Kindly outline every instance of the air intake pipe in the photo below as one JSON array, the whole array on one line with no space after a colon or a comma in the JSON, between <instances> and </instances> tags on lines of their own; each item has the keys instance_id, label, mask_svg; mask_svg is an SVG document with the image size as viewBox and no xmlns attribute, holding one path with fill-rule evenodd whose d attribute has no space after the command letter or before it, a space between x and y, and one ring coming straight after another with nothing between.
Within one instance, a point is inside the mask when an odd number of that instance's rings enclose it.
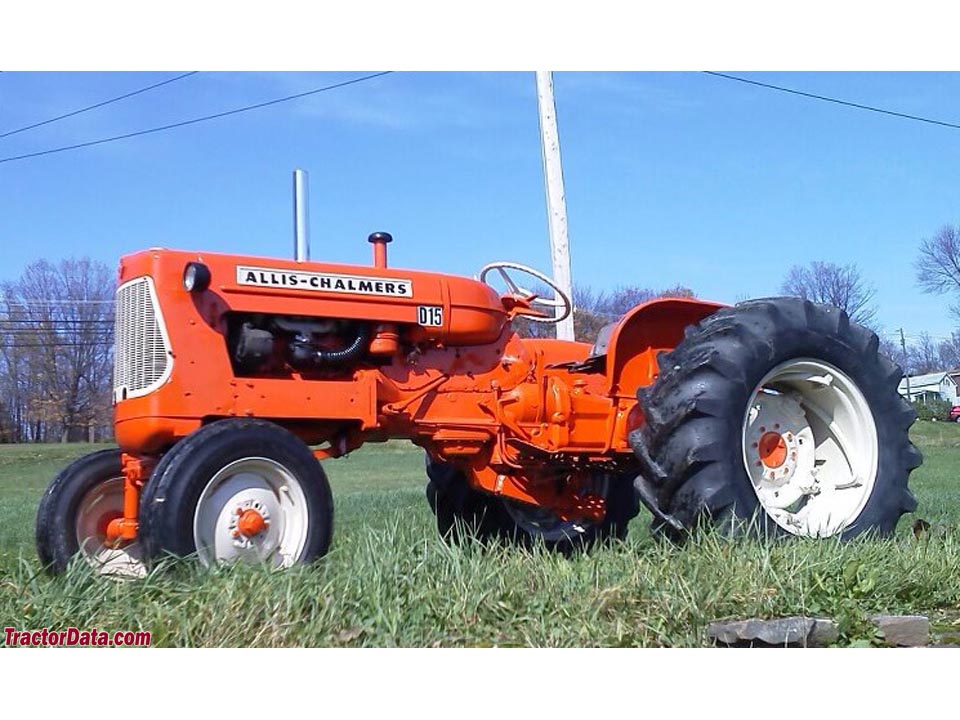
<instances>
[{"instance_id":1,"label":"air intake pipe","mask_svg":"<svg viewBox=\"0 0 960 720\"><path fill-rule=\"evenodd\" d=\"M356 328L356 333L352 340L342 350L327 350L319 348L302 335L298 335L289 345L288 358L291 365L298 369L324 367L340 365L359 358L366 352L370 337L370 327L366 324L358 324Z\"/></svg>"}]
</instances>

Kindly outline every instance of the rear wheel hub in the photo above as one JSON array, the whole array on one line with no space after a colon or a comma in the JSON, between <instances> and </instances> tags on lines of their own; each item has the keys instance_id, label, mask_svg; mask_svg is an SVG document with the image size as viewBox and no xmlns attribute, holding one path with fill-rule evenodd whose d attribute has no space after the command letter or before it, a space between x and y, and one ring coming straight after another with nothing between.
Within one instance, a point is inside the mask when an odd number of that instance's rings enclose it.
<instances>
[{"instance_id":1,"label":"rear wheel hub","mask_svg":"<svg viewBox=\"0 0 960 720\"><path fill-rule=\"evenodd\" d=\"M855 520L864 507L872 491L877 471L878 449L876 425L868 404L853 380L833 365L820 360L801 358L778 365L765 376L751 397L743 427L743 456L747 472L762 507L777 524L795 535L826 536L841 532Z\"/></svg>"},{"instance_id":2,"label":"rear wheel hub","mask_svg":"<svg viewBox=\"0 0 960 720\"><path fill-rule=\"evenodd\" d=\"M761 438L758 444L759 454L762 464L768 468L773 469L781 467L786 459L787 455L787 445L784 436L779 433L773 432L766 432Z\"/></svg>"}]
</instances>

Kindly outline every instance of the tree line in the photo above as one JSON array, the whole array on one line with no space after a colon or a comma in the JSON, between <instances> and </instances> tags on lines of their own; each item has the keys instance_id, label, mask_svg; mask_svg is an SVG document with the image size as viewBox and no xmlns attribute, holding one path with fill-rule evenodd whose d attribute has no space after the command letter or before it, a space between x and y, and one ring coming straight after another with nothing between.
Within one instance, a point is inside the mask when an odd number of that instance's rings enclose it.
<instances>
[{"instance_id":1,"label":"tree line","mask_svg":"<svg viewBox=\"0 0 960 720\"><path fill-rule=\"evenodd\" d=\"M29 265L17 280L0 284L0 442L38 442L97 441L112 438L111 402L113 329L115 280L112 272L102 263L85 258L56 261L40 260Z\"/></svg>"},{"instance_id":2,"label":"tree line","mask_svg":"<svg viewBox=\"0 0 960 720\"><path fill-rule=\"evenodd\" d=\"M854 320L875 331L880 337L880 350L900 365L909 375L915 375L960 368L960 329L954 330L948 338L934 338L926 331L917 332L914 328L906 329L903 341L899 336L899 329L880 327L876 320L875 288L865 281L856 265L840 266L832 263L817 261L804 266L793 266L781 286L781 292L839 306ZM934 236L922 240L914 265L916 284L924 292L954 296L955 302L948 307L949 315L960 324L960 227L943 226Z\"/></svg>"}]
</instances>

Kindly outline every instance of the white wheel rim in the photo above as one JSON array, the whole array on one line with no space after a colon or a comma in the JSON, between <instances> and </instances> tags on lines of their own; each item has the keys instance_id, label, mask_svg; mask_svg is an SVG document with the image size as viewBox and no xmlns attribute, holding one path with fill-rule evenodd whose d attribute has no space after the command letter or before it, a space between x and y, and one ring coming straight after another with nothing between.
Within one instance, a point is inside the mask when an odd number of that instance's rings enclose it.
<instances>
[{"instance_id":1,"label":"white wheel rim","mask_svg":"<svg viewBox=\"0 0 960 720\"><path fill-rule=\"evenodd\" d=\"M104 481L89 490L81 499L75 515L76 535L81 554L96 571L103 575L124 578L142 577L146 575L146 566L143 560L139 543L135 542L113 547L106 544L106 525L111 518L123 516L123 497L124 479L122 476Z\"/></svg>"},{"instance_id":2,"label":"white wheel rim","mask_svg":"<svg viewBox=\"0 0 960 720\"><path fill-rule=\"evenodd\" d=\"M285 466L270 458L250 457L231 462L214 475L203 490L196 507L194 518L194 537L198 555L203 563L208 566L220 562L268 563L278 567L288 567L299 560L306 544L309 516L307 501L300 482ZM246 511L254 511L264 520L265 528L250 536L242 534L238 522Z\"/></svg>"},{"instance_id":3,"label":"white wheel rim","mask_svg":"<svg viewBox=\"0 0 960 720\"><path fill-rule=\"evenodd\" d=\"M560 520L549 509L505 499L503 505L510 518L519 528L532 537L541 538L546 542L558 542L579 537L594 527L595 523L583 520ZM585 484L582 492L596 494L606 498L609 487L609 477L605 473Z\"/></svg>"},{"instance_id":4,"label":"white wheel rim","mask_svg":"<svg viewBox=\"0 0 960 720\"><path fill-rule=\"evenodd\" d=\"M744 464L753 488L765 512L782 528L795 535L825 537L841 533L857 519L872 494L876 480L879 456L876 424L868 403L856 384L835 366L820 360L799 358L779 364L765 376L751 395L742 427L742 447Z\"/></svg>"}]
</instances>

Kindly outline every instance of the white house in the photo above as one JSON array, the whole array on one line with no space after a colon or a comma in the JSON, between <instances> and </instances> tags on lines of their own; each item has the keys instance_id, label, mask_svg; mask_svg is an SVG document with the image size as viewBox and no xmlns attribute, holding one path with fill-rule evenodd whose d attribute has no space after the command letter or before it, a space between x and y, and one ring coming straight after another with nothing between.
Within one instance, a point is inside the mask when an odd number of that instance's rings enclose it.
<instances>
[{"instance_id":1,"label":"white house","mask_svg":"<svg viewBox=\"0 0 960 720\"><path fill-rule=\"evenodd\" d=\"M907 378L902 379L898 387L899 394L909 400L924 403L932 399L939 399L948 402L952 405L960 405L960 370L952 370L909 377L909 398L907 394Z\"/></svg>"}]
</instances>

